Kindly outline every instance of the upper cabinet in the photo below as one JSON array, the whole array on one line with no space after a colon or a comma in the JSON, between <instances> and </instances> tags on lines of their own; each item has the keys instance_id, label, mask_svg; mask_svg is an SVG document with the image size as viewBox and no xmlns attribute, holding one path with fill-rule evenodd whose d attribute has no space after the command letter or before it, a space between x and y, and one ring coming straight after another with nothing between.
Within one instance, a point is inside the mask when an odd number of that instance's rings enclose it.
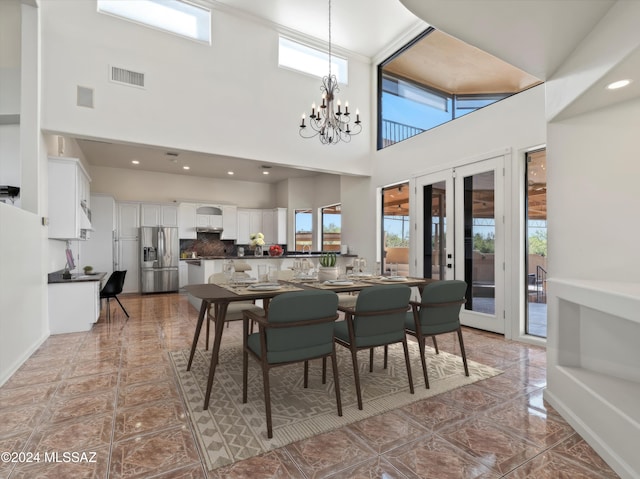
<instances>
[{"instance_id":1,"label":"upper cabinet","mask_svg":"<svg viewBox=\"0 0 640 479\"><path fill-rule=\"evenodd\" d=\"M196 216L197 204L191 203L180 203L178 208L179 230L179 239L197 239L196 224Z\"/></svg>"},{"instance_id":2,"label":"upper cabinet","mask_svg":"<svg viewBox=\"0 0 640 479\"><path fill-rule=\"evenodd\" d=\"M264 236L264 240L266 244L286 244L286 214L287 208L263 209L252 209L238 208L237 213L238 224L237 225L237 239L240 244L248 244L250 234L262 232Z\"/></svg>"},{"instance_id":3,"label":"upper cabinet","mask_svg":"<svg viewBox=\"0 0 640 479\"><path fill-rule=\"evenodd\" d=\"M236 240L238 237L237 207L238 206L232 205L222 205L222 226L223 230L221 234L221 240Z\"/></svg>"},{"instance_id":4,"label":"upper cabinet","mask_svg":"<svg viewBox=\"0 0 640 479\"><path fill-rule=\"evenodd\" d=\"M180 203L178 208L179 212L179 237L182 239L197 239L197 232L219 232L221 240L235 240L237 237L237 207L234 205L220 205L189 203Z\"/></svg>"},{"instance_id":5,"label":"upper cabinet","mask_svg":"<svg viewBox=\"0 0 640 479\"><path fill-rule=\"evenodd\" d=\"M210 205L198 205L196 212L196 226L199 231L206 232L220 232L223 226L222 211L221 207Z\"/></svg>"},{"instance_id":6,"label":"upper cabinet","mask_svg":"<svg viewBox=\"0 0 640 479\"><path fill-rule=\"evenodd\" d=\"M171 204L167 205L159 204L153 204L143 203L141 206L141 226L170 226L177 227L179 226L178 217L178 206Z\"/></svg>"},{"instance_id":7,"label":"upper cabinet","mask_svg":"<svg viewBox=\"0 0 640 479\"><path fill-rule=\"evenodd\" d=\"M49 226L48 230L49 238L56 239L87 239L91 230L90 217L90 178L79 160L75 158L49 157L48 166L48 190Z\"/></svg>"},{"instance_id":8,"label":"upper cabinet","mask_svg":"<svg viewBox=\"0 0 640 479\"><path fill-rule=\"evenodd\" d=\"M117 218L117 234L119 239L130 239L137 240L139 236L140 218L140 203L134 202L118 202L117 207L118 211Z\"/></svg>"}]
</instances>

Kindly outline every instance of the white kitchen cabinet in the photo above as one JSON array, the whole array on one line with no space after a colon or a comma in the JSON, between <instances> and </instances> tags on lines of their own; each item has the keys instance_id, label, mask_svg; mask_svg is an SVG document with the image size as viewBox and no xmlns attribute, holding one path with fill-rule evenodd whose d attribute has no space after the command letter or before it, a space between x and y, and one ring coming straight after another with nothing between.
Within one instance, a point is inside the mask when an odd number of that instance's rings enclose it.
<instances>
[{"instance_id":1,"label":"white kitchen cabinet","mask_svg":"<svg viewBox=\"0 0 640 479\"><path fill-rule=\"evenodd\" d=\"M179 239L197 239L196 224L196 216L197 204L193 203L180 203L178 207L178 215Z\"/></svg>"},{"instance_id":2,"label":"white kitchen cabinet","mask_svg":"<svg viewBox=\"0 0 640 479\"><path fill-rule=\"evenodd\" d=\"M210 230L219 230L223 228L222 209L220 206L199 204L197 208L196 213L196 225L197 229L202 229L203 231Z\"/></svg>"},{"instance_id":3,"label":"white kitchen cabinet","mask_svg":"<svg viewBox=\"0 0 640 479\"><path fill-rule=\"evenodd\" d=\"M171 226L178 227L178 207L174 205L153 204L143 203L141 205L141 226Z\"/></svg>"},{"instance_id":4,"label":"white kitchen cabinet","mask_svg":"<svg viewBox=\"0 0 640 479\"><path fill-rule=\"evenodd\" d=\"M49 157L48 166L48 214L49 220L48 237L52 239L87 239L88 231L91 227L87 214L89 204L90 178L79 160L75 158Z\"/></svg>"},{"instance_id":5,"label":"white kitchen cabinet","mask_svg":"<svg viewBox=\"0 0 640 479\"><path fill-rule=\"evenodd\" d=\"M119 238L117 241L118 258L117 259L116 270L126 270L125 282L123 288L123 293L138 293L140 290L140 272L139 249L139 243L138 239Z\"/></svg>"},{"instance_id":6,"label":"white kitchen cabinet","mask_svg":"<svg viewBox=\"0 0 640 479\"><path fill-rule=\"evenodd\" d=\"M238 237L238 229L237 210L237 206L233 205L222 205L222 224L223 230L220 237L223 240L236 240Z\"/></svg>"},{"instance_id":7,"label":"white kitchen cabinet","mask_svg":"<svg viewBox=\"0 0 640 479\"><path fill-rule=\"evenodd\" d=\"M239 244L248 244L250 240L249 238L250 234L261 232L264 234L263 227L263 210L259 209L254 209L238 208L237 212L238 224L238 232L237 239Z\"/></svg>"},{"instance_id":8,"label":"white kitchen cabinet","mask_svg":"<svg viewBox=\"0 0 640 479\"><path fill-rule=\"evenodd\" d=\"M179 288L182 288L181 289L188 284L189 284L188 275L188 264L184 261L180 261L179 266Z\"/></svg>"},{"instance_id":9,"label":"white kitchen cabinet","mask_svg":"<svg viewBox=\"0 0 640 479\"><path fill-rule=\"evenodd\" d=\"M101 287L101 281L73 281L75 282L54 283L48 284L48 305L50 333L55 334L88 331L98 319L100 314L100 301L99 294Z\"/></svg>"},{"instance_id":10,"label":"white kitchen cabinet","mask_svg":"<svg viewBox=\"0 0 640 479\"><path fill-rule=\"evenodd\" d=\"M286 216L287 212L286 208L275 208L262 211L262 231L265 236L265 242L268 244L286 244L287 240L286 236L287 232L286 227Z\"/></svg>"},{"instance_id":11,"label":"white kitchen cabinet","mask_svg":"<svg viewBox=\"0 0 640 479\"><path fill-rule=\"evenodd\" d=\"M118 202L117 226L117 235L119 239L138 239L139 235L140 221L140 203L134 202Z\"/></svg>"}]
</instances>

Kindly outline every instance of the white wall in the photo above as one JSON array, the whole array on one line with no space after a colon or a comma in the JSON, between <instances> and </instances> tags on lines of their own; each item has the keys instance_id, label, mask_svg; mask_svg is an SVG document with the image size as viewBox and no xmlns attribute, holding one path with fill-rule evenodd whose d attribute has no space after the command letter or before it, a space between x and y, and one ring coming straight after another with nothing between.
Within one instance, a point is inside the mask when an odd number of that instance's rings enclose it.
<instances>
[{"instance_id":1,"label":"white wall","mask_svg":"<svg viewBox=\"0 0 640 479\"><path fill-rule=\"evenodd\" d=\"M43 271L46 260L42 246L45 242L44 238L46 229L40 225L38 216L18 208L0 203L0 367L0 384L1 386L49 335L46 287L46 275Z\"/></svg>"},{"instance_id":2,"label":"white wall","mask_svg":"<svg viewBox=\"0 0 640 479\"><path fill-rule=\"evenodd\" d=\"M270 208L275 206L275 192L276 186L271 184L200 177L125 169L93 166L89 168L89 173L92 179L91 186L92 193L110 194L118 201L167 202L179 202L184 201L221 203L226 204L235 204L240 207L255 208Z\"/></svg>"},{"instance_id":3,"label":"white wall","mask_svg":"<svg viewBox=\"0 0 640 479\"><path fill-rule=\"evenodd\" d=\"M371 125L367 125L358 140L330 150L317 140L301 140L298 133L299 115L319 99L320 79L277 67L278 34L274 28L217 9L213 11L212 45L208 46L96 12L94 2L42 2L43 80L42 128L54 132L220 154L330 171L366 173L370 170L369 155ZM369 64L355 58L350 58L350 86L341 85L340 97L361 110L361 118L369 118L371 93ZM143 89L115 84L108 80L109 64L145 73L147 86ZM94 89L95 109L76 106L76 89L78 85Z\"/></svg>"},{"instance_id":4,"label":"white wall","mask_svg":"<svg viewBox=\"0 0 640 479\"><path fill-rule=\"evenodd\" d=\"M638 135L635 126L640 115L640 99L566 120L549 124L548 174L549 230L553 232L549 237L549 276L553 277L608 281L637 282L640 269L640 256L638 245L640 226L637 216L640 206L638 183L640 176L640 164L637 160Z\"/></svg>"},{"instance_id":5,"label":"white wall","mask_svg":"<svg viewBox=\"0 0 640 479\"><path fill-rule=\"evenodd\" d=\"M20 42L9 45L3 42L0 63L12 57L11 64L17 59L23 81L19 92L21 121L20 130L20 156L18 160L21 170L21 209L0 203L0 386L21 365L49 334L47 304L47 251L46 230L41 224L40 213L46 192L42 184L46 182L46 156L39 128L39 76L38 59L39 51L38 12L36 8L18 3L18 8L0 11L2 20L20 28ZM5 34L4 26L0 26Z\"/></svg>"}]
</instances>

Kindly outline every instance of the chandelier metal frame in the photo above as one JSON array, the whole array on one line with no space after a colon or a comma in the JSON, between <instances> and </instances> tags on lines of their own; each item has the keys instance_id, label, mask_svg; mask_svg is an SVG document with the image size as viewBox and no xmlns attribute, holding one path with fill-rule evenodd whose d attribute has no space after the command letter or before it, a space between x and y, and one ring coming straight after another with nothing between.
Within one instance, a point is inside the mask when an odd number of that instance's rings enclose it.
<instances>
[{"instance_id":1,"label":"chandelier metal frame","mask_svg":"<svg viewBox=\"0 0 640 479\"><path fill-rule=\"evenodd\" d=\"M356 110L356 119L352 122L348 104L346 101L343 112L340 100L335 95L340 91L336 75L331 73L332 58L331 35L331 0L328 1L329 20L328 52L329 62L329 74L323 78L321 87L322 99L321 104L316 108L315 102L312 104L308 130L305 121L306 117L303 113L299 131L300 136L306 139L318 136L322 144L336 144L340 142L350 142L351 137L360 133L362 128L358 110Z\"/></svg>"}]
</instances>

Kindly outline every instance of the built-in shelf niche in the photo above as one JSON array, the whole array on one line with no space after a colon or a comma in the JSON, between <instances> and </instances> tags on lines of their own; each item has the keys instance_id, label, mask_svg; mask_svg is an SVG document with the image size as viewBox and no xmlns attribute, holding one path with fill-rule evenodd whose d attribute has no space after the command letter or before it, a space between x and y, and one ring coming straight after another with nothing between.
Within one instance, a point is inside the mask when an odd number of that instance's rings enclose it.
<instances>
[{"instance_id":1,"label":"built-in shelf niche","mask_svg":"<svg viewBox=\"0 0 640 479\"><path fill-rule=\"evenodd\" d=\"M636 453L640 439L640 283L630 283L556 279L549 279L548 284L548 305L547 386L545 397L612 467L621 477L640 478L640 456Z\"/></svg>"}]
</instances>

